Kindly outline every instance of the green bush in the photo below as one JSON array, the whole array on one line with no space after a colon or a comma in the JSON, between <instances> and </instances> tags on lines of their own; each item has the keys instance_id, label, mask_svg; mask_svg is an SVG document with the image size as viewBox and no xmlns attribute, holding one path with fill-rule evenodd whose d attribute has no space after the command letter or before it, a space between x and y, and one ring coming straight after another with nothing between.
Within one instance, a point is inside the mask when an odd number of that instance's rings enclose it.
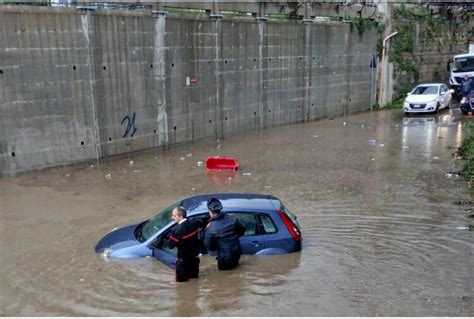
<instances>
[{"instance_id":1,"label":"green bush","mask_svg":"<svg viewBox=\"0 0 474 319\"><path fill-rule=\"evenodd\" d=\"M463 158L466 161L462 170L461 173L471 184L474 180L474 122L469 122L466 126L464 130L465 134L460 146L457 151L457 154Z\"/></svg>"}]
</instances>

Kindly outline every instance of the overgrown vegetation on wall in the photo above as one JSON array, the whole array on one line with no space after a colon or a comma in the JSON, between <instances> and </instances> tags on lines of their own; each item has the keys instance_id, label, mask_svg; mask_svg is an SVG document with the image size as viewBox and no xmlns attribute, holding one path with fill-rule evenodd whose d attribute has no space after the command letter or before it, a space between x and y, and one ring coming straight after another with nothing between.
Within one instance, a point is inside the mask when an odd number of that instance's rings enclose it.
<instances>
[{"instance_id":1,"label":"overgrown vegetation on wall","mask_svg":"<svg viewBox=\"0 0 474 319\"><path fill-rule=\"evenodd\" d=\"M361 35L365 32L372 29L376 28L379 34L381 34L385 31L385 26L377 21L373 19L357 17L350 17L346 18L350 21L350 26L351 32L355 27L358 31L359 35Z\"/></svg>"},{"instance_id":2,"label":"overgrown vegetation on wall","mask_svg":"<svg viewBox=\"0 0 474 319\"><path fill-rule=\"evenodd\" d=\"M471 188L474 181L474 122L470 122L464 127L465 132L463 140L460 146L457 151L458 155L462 157L465 161L465 163L461 173L471 184Z\"/></svg>"}]
</instances>

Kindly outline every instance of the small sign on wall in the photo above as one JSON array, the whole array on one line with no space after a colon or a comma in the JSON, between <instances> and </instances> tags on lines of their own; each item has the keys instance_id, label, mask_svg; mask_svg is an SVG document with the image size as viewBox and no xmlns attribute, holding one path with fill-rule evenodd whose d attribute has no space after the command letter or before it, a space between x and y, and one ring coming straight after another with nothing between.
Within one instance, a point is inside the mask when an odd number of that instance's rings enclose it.
<instances>
[{"instance_id":1,"label":"small sign on wall","mask_svg":"<svg viewBox=\"0 0 474 319\"><path fill-rule=\"evenodd\" d=\"M186 79L186 86L190 86L191 84L195 85L197 82L197 78L193 76L191 77L187 76Z\"/></svg>"}]
</instances>

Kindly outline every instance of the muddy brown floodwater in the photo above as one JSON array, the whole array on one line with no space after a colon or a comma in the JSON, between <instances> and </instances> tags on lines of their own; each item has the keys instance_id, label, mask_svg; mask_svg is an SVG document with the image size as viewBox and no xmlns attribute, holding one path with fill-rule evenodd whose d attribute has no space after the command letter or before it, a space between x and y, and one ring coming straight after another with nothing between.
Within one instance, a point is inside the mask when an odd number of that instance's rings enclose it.
<instances>
[{"instance_id":1,"label":"muddy brown floodwater","mask_svg":"<svg viewBox=\"0 0 474 319\"><path fill-rule=\"evenodd\" d=\"M164 150L154 150L93 163L38 172L0 180L1 256L1 280L0 315L5 316L474 316L474 232L465 229L474 221L470 218L472 193L465 182L449 173L459 168L451 153L461 143L463 120L457 109L439 114L406 118L398 111L366 113L335 119L275 128L228 137L221 140L209 139ZM176 285L173 271L153 258L126 260L107 260L93 252L96 242L112 228L147 219L166 206L184 197L208 192L251 192L272 194L282 199L286 206L298 216L304 238L302 252L276 256L244 256L238 269L228 272L217 272L215 259L202 257L200 279ZM215 155L236 157L242 164L235 176L206 174L205 168L197 163Z\"/></svg>"}]
</instances>

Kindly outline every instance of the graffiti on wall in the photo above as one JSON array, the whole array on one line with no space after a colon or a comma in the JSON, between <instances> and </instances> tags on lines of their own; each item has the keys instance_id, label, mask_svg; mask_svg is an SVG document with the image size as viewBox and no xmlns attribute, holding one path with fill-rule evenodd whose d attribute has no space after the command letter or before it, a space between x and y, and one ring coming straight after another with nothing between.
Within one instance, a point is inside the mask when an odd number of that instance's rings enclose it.
<instances>
[{"instance_id":1,"label":"graffiti on wall","mask_svg":"<svg viewBox=\"0 0 474 319\"><path fill-rule=\"evenodd\" d=\"M121 122L121 126L122 125L126 122L127 122L125 131L122 137L123 138L127 137L131 131L130 137L133 137L137 129L135 126L135 119L136 113L134 112L131 118L128 115L123 118Z\"/></svg>"}]
</instances>

